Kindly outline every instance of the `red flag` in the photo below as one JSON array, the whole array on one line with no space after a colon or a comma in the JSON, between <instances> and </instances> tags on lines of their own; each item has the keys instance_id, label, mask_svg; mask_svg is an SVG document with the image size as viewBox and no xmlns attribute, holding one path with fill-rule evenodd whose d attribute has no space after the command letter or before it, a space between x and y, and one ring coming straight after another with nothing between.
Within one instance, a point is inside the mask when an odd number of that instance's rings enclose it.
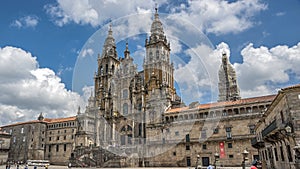
<instances>
[{"instance_id":1,"label":"red flag","mask_svg":"<svg viewBox=\"0 0 300 169\"><path fill-rule=\"evenodd\" d=\"M224 142L220 142L219 144L220 152L220 158L224 158L225 157L225 153Z\"/></svg>"}]
</instances>

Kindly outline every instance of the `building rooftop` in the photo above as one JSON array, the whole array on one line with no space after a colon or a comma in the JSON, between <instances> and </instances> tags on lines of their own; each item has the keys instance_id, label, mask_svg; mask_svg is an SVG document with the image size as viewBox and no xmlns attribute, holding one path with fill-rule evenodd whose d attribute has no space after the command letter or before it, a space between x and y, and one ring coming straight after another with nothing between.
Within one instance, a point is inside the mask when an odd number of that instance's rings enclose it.
<instances>
[{"instance_id":1,"label":"building rooftop","mask_svg":"<svg viewBox=\"0 0 300 169\"><path fill-rule=\"evenodd\" d=\"M269 101L273 101L276 96L277 95L269 95L265 96L256 97L241 99L234 101L215 102L213 103L201 104L198 106L193 108L185 107L171 109L166 112L166 113L170 113L184 111L188 110L201 109L216 108L220 107L224 107L240 105L254 103L264 102Z\"/></svg>"},{"instance_id":2,"label":"building rooftop","mask_svg":"<svg viewBox=\"0 0 300 169\"><path fill-rule=\"evenodd\" d=\"M49 124L50 123L54 123L63 122L72 121L76 120L76 116L71 116L73 117L59 118L52 118L54 119L49 118L45 118L42 120L34 120L23 122L18 122L16 123L3 126L1 127L10 127L15 126L28 124L39 123L45 123Z\"/></svg>"}]
</instances>

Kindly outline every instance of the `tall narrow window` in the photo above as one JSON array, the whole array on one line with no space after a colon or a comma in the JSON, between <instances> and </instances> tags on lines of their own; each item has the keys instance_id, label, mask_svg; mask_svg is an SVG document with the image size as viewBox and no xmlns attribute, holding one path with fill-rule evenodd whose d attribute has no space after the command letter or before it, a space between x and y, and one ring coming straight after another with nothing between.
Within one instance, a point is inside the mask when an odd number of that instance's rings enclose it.
<instances>
[{"instance_id":1,"label":"tall narrow window","mask_svg":"<svg viewBox=\"0 0 300 169\"><path fill-rule=\"evenodd\" d=\"M59 145L56 145L56 150L58 153L59 149Z\"/></svg>"},{"instance_id":2,"label":"tall narrow window","mask_svg":"<svg viewBox=\"0 0 300 169\"><path fill-rule=\"evenodd\" d=\"M128 114L128 105L129 104L125 103L123 105L123 114L126 115Z\"/></svg>"},{"instance_id":3,"label":"tall narrow window","mask_svg":"<svg viewBox=\"0 0 300 169\"><path fill-rule=\"evenodd\" d=\"M231 131L231 127L226 127L226 135L227 139L231 139L232 137Z\"/></svg>"},{"instance_id":4,"label":"tall narrow window","mask_svg":"<svg viewBox=\"0 0 300 169\"><path fill-rule=\"evenodd\" d=\"M21 131L22 135L24 132L24 128L22 126Z\"/></svg>"},{"instance_id":5,"label":"tall narrow window","mask_svg":"<svg viewBox=\"0 0 300 169\"><path fill-rule=\"evenodd\" d=\"M128 97L128 91L129 90L125 89L123 91L123 99L127 99Z\"/></svg>"},{"instance_id":6,"label":"tall narrow window","mask_svg":"<svg viewBox=\"0 0 300 169\"><path fill-rule=\"evenodd\" d=\"M64 151L68 150L67 149L67 145L65 143L64 145Z\"/></svg>"},{"instance_id":7,"label":"tall narrow window","mask_svg":"<svg viewBox=\"0 0 300 169\"><path fill-rule=\"evenodd\" d=\"M190 135L188 134L186 134L186 142L190 142Z\"/></svg>"},{"instance_id":8,"label":"tall narrow window","mask_svg":"<svg viewBox=\"0 0 300 169\"><path fill-rule=\"evenodd\" d=\"M203 139L207 138L206 130L202 130L201 133L201 138Z\"/></svg>"}]
</instances>

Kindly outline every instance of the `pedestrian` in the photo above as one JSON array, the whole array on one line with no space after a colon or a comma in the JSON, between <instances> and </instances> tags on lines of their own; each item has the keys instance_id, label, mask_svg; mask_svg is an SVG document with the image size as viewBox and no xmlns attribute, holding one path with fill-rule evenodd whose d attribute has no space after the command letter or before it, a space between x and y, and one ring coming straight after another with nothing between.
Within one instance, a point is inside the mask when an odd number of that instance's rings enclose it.
<instances>
[{"instance_id":1,"label":"pedestrian","mask_svg":"<svg viewBox=\"0 0 300 169\"><path fill-rule=\"evenodd\" d=\"M69 163L68 166L69 169L71 169L71 163Z\"/></svg>"},{"instance_id":2,"label":"pedestrian","mask_svg":"<svg viewBox=\"0 0 300 169\"><path fill-rule=\"evenodd\" d=\"M28 165L26 164L24 169L28 169Z\"/></svg>"},{"instance_id":3,"label":"pedestrian","mask_svg":"<svg viewBox=\"0 0 300 169\"><path fill-rule=\"evenodd\" d=\"M35 164L34 169L37 169L37 166Z\"/></svg>"},{"instance_id":4,"label":"pedestrian","mask_svg":"<svg viewBox=\"0 0 300 169\"><path fill-rule=\"evenodd\" d=\"M254 160L252 163L251 167L249 168L252 169L258 169L257 166L257 160Z\"/></svg>"},{"instance_id":5,"label":"pedestrian","mask_svg":"<svg viewBox=\"0 0 300 169\"><path fill-rule=\"evenodd\" d=\"M208 165L207 169L213 169L214 168L210 163L209 166Z\"/></svg>"}]
</instances>

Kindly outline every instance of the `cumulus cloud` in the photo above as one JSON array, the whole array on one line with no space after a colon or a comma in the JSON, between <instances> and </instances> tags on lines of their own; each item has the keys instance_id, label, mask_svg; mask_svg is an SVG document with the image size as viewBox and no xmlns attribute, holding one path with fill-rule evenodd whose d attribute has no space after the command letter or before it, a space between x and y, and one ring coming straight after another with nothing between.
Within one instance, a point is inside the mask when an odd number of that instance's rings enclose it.
<instances>
[{"instance_id":1,"label":"cumulus cloud","mask_svg":"<svg viewBox=\"0 0 300 169\"><path fill-rule=\"evenodd\" d=\"M250 42L241 52L243 59L243 64L235 63L234 66L236 68L242 95L243 97L247 97L261 95L271 94L275 93L277 89L289 82L293 79L300 80L300 67L298 66L300 63L300 43L294 46L290 47L284 45L280 45L270 48L270 49L264 46L256 47Z\"/></svg>"},{"instance_id":2,"label":"cumulus cloud","mask_svg":"<svg viewBox=\"0 0 300 169\"><path fill-rule=\"evenodd\" d=\"M12 27L23 28L30 28L28 27L34 28L36 27L39 21L39 18L37 16L33 15L28 15L30 16L25 16L18 19L14 20L11 24Z\"/></svg>"},{"instance_id":3,"label":"cumulus cloud","mask_svg":"<svg viewBox=\"0 0 300 169\"><path fill-rule=\"evenodd\" d=\"M42 112L48 117L64 117L74 115L78 106L85 104L78 94L67 90L59 77L51 70L47 68L40 68L36 59L30 53L18 48L8 46L0 49L0 103L0 124L6 124L18 121L23 121L36 119L37 115Z\"/></svg>"},{"instance_id":4,"label":"cumulus cloud","mask_svg":"<svg viewBox=\"0 0 300 169\"><path fill-rule=\"evenodd\" d=\"M94 54L94 50L90 48L86 49L84 49L81 54L81 58L82 56L83 58L87 56L92 56Z\"/></svg>"},{"instance_id":5,"label":"cumulus cloud","mask_svg":"<svg viewBox=\"0 0 300 169\"><path fill-rule=\"evenodd\" d=\"M62 26L71 22L84 25L89 24L95 27L112 20L129 15L147 11L153 11L156 2L161 6L166 6L166 10L169 10L171 15L185 19L195 24L195 26L206 32L218 34L233 33L237 33L245 30L251 27L255 24L254 17L259 12L267 9L267 5L264 4L257 0L250 1L246 0L231 2L220 0L186 0L180 4L174 3L170 0L151 1L141 0L125 0L117 2L113 0L98 1L92 0L57 0L57 3L53 4L49 4L45 6L46 11L57 25ZM138 30L146 23L138 24L141 22L135 22L136 24L134 28Z\"/></svg>"}]
</instances>

